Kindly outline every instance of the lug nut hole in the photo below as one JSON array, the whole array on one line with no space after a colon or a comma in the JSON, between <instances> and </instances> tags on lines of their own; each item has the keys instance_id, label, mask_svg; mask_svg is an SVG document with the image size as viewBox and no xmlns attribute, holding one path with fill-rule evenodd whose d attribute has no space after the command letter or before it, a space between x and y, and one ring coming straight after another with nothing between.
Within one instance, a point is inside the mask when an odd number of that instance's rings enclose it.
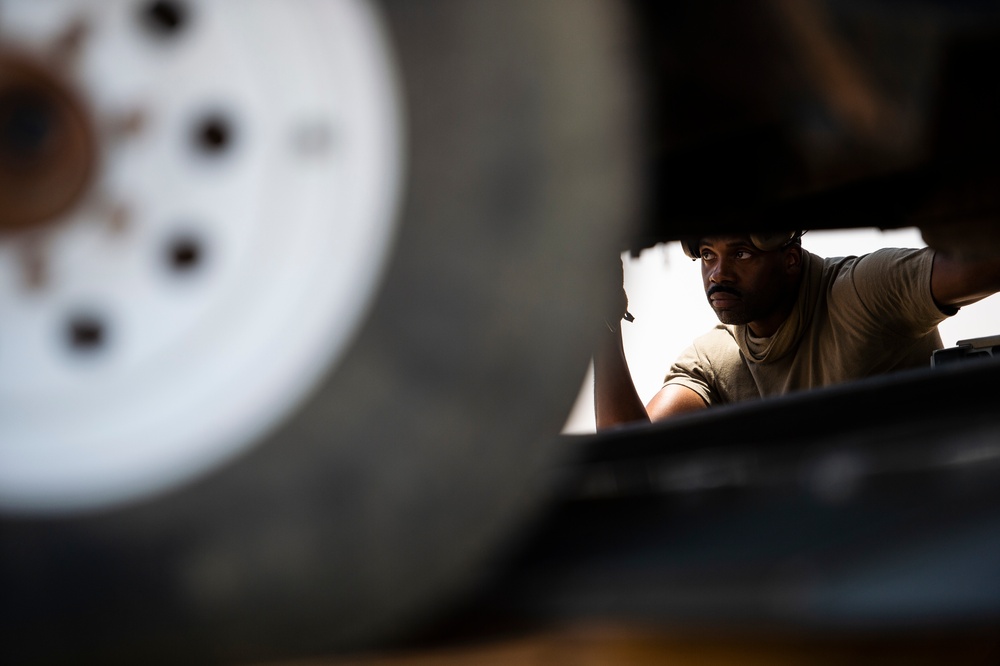
<instances>
[{"instance_id":1,"label":"lug nut hole","mask_svg":"<svg viewBox=\"0 0 1000 666\"><path fill-rule=\"evenodd\" d=\"M204 154L215 156L225 152L232 146L234 134L231 121L221 114L210 114L201 118L195 125L193 138L196 148Z\"/></svg>"},{"instance_id":2,"label":"lug nut hole","mask_svg":"<svg viewBox=\"0 0 1000 666\"><path fill-rule=\"evenodd\" d=\"M161 38L175 37L182 33L188 22L189 14L186 4L175 0L160 0L146 4L141 13L142 24L152 34Z\"/></svg>"},{"instance_id":3,"label":"lug nut hole","mask_svg":"<svg viewBox=\"0 0 1000 666\"><path fill-rule=\"evenodd\" d=\"M87 314L78 314L70 318L66 329L67 343L71 350L80 353L92 353L100 350L107 345L107 331L105 323L98 316Z\"/></svg>"},{"instance_id":4,"label":"lug nut hole","mask_svg":"<svg viewBox=\"0 0 1000 666\"><path fill-rule=\"evenodd\" d=\"M175 273L188 273L192 272L201 266L204 260L204 249L202 243L196 238L187 235L176 237L168 242L166 252L167 267Z\"/></svg>"}]
</instances>

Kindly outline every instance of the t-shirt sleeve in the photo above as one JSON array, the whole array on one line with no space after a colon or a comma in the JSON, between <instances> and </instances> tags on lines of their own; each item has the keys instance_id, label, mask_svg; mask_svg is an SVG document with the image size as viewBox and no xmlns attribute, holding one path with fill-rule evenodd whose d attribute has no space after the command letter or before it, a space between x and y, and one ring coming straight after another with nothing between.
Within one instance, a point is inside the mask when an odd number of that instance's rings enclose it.
<instances>
[{"instance_id":1,"label":"t-shirt sleeve","mask_svg":"<svg viewBox=\"0 0 1000 666\"><path fill-rule=\"evenodd\" d=\"M909 337L917 337L925 335L946 318L958 311L953 308L942 310L933 299L930 285L934 254L932 248L912 249L889 248L876 251L858 258L849 274L850 284L867 315L898 335Z\"/></svg>"},{"instance_id":2,"label":"t-shirt sleeve","mask_svg":"<svg viewBox=\"0 0 1000 666\"><path fill-rule=\"evenodd\" d=\"M685 386L700 396L708 406L726 404L753 397L759 397L759 392L742 359L741 353L733 338L733 333L720 323L713 329L698 338L680 354L670 368L664 379L664 386L671 385Z\"/></svg>"},{"instance_id":3,"label":"t-shirt sleeve","mask_svg":"<svg viewBox=\"0 0 1000 666\"><path fill-rule=\"evenodd\" d=\"M709 407L718 401L713 399L713 379L711 365L699 350L696 342L690 346L681 353L671 366L665 377L663 386L678 385L686 387L698 394Z\"/></svg>"}]
</instances>

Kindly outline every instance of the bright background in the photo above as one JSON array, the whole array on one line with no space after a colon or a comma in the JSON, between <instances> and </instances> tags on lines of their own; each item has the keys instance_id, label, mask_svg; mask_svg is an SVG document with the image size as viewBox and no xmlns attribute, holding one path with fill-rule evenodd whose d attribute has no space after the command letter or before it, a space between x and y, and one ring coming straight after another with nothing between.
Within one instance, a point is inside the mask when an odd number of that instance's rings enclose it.
<instances>
[{"instance_id":1,"label":"bright background","mask_svg":"<svg viewBox=\"0 0 1000 666\"><path fill-rule=\"evenodd\" d=\"M648 248L636 259L623 254L625 287L629 300L629 310L636 318L633 323L622 322L625 352L636 388L645 404L661 387L663 378L675 357L694 339L717 324L718 320L705 299L698 264L687 258L677 241ZM874 228L830 231L810 231L803 238L803 247L823 257L857 255L885 247L922 247L926 246L917 229L881 231ZM940 324L939 328L945 347L954 346L959 340L1000 334L1000 294L961 309L962 311ZM584 381L578 398L564 428L565 433L589 433L595 430L593 402L593 377L592 366Z\"/></svg>"}]
</instances>

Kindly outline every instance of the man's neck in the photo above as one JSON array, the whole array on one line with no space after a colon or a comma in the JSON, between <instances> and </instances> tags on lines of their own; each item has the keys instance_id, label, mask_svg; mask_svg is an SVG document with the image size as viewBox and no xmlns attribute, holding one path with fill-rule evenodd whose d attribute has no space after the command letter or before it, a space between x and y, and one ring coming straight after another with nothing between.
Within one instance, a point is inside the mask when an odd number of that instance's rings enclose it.
<instances>
[{"instance_id":1,"label":"man's neck","mask_svg":"<svg viewBox=\"0 0 1000 666\"><path fill-rule=\"evenodd\" d=\"M768 338L774 335L780 327L787 319L791 311L791 307L787 307L768 318L752 322L747 325L749 331L754 337L761 338Z\"/></svg>"},{"instance_id":2,"label":"man's neck","mask_svg":"<svg viewBox=\"0 0 1000 666\"><path fill-rule=\"evenodd\" d=\"M795 307L798 297L799 288L801 287L801 280L789 294L784 303L769 316L759 320L749 322L747 326L749 331L754 337L761 338L768 338L774 335L791 314Z\"/></svg>"}]
</instances>

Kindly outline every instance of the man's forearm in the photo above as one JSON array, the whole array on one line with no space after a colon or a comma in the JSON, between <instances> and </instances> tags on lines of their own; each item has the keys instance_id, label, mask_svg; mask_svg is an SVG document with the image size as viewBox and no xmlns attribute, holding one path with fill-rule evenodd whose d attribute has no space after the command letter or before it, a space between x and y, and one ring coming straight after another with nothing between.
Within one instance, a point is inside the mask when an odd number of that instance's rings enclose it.
<instances>
[{"instance_id":1,"label":"man's forearm","mask_svg":"<svg viewBox=\"0 0 1000 666\"><path fill-rule=\"evenodd\" d=\"M613 332L608 330L602 336L597 352L594 357L594 390L596 425L598 430L626 423L649 420L646 410L636 391L625 357L620 329Z\"/></svg>"}]
</instances>

